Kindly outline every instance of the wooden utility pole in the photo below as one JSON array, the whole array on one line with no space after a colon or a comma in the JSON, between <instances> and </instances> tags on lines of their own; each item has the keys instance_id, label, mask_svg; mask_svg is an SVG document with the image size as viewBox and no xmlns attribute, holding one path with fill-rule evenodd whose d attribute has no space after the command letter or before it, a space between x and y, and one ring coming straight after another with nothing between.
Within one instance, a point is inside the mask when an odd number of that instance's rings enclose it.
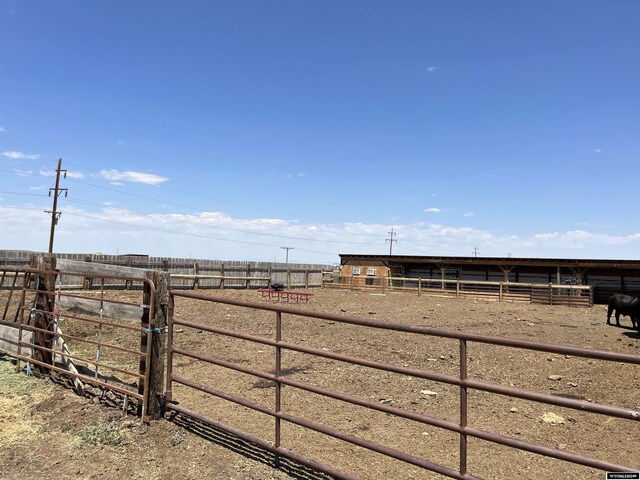
<instances>
[{"instance_id":1,"label":"wooden utility pole","mask_svg":"<svg viewBox=\"0 0 640 480\"><path fill-rule=\"evenodd\" d=\"M285 249L286 251L285 263L288 264L288 258L289 250L294 249L294 247L281 247L281 249Z\"/></svg>"},{"instance_id":2,"label":"wooden utility pole","mask_svg":"<svg viewBox=\"0 0 640 480\"><path fill-rule=\"evenodd\" d=\"M474 246L473 256L477 258L479 251L477 246Z\"/></svg>"},{"instance_id":3,"label":"wooden utility pole","mask_svg":"<svg viewBox=\"0 0 640 480\"><path fill-rule=\"evenodd\" d=\"M55 226L57 225L59 217L61 216L62 212L57 211L57 200L60 194L64 192L66 197L69 189L63 188L64 189L59 188L60 176L61 172L64 172L64 178L66 179L67 170L62 170L61 165L62 159L60 158L57 165L55 187L49 189L49 195L50 197L53 191L53 206L51 211L45 211L46 213L50 213L52 218L51 224L48 254L53 254L53 246L55 230Z\"/></svg>"},{"instance_id":4,"label":"wooden utility pole","mask_svg":"<svg viewBox=\"0 0 640 480\"><path fill-rule=\"evenodd\" d=\"M397 240L393 238L396 234L393 229L389 232L388 233L390 234L390 238L385 240L385 243L388 242L390 243L389 248L389 254L391 257L392 253L392 246L395 241L397 244Z\"/></svg>"}]
</instances>

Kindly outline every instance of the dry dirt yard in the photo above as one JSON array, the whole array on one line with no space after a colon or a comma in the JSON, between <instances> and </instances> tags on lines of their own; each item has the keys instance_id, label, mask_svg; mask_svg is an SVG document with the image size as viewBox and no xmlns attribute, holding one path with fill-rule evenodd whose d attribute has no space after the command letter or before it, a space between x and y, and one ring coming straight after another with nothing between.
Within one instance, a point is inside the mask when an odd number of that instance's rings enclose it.
<instances>
[{"instance_id":1,"label":"dry dirt yard","mask_svg":"<svg viewBox=\"0 0 640 480\"><path fill-rule=\"evenodd\" d=\"M271 456L232 437L178 415L143 426L134 416L124 417L108 398L80 397L57 382L14 374L10 358L0 356L0 479L37 478L244 479L324 478L285 462L280 470L270 467ZM623 328L605 325L606 309L599 305L589 309L450 299L404 293L377 294L323 289L314 291L309 303L297 308L334 314L622 352L640 355L640 338L629 328L630 318L622 317ZM469 426L640 469L640 423L473 391L469 395ZM469 377L539 392L640 410L640 370L639 366L501 347L469 344ZM453 421L458 421L458 389L446 384L364 368L294 352L284 352L282 367L288 369L290 378L405 409ZM284 314L282 339L336 352L451 375L458 374L458 342L398 333ZM283 391L283 409L289 413L457 469L458 436L446 431L286 387ZM281 445L353 475L371 479L427 479L443 477L283 422ZM469 473L486 479L602 479L605 473L469 438ZM274 371L273 347L228 338L180 326L176 328L175 345L260 370ZM274 338L275 313L178 298L175 316L195 322ZM173 373L273 408L275 389L270 382L176 355ZM174 383L174 399L185 407L271 442L275 424L272 418ZM259 293L252 290L203 291L203 294L263 303ZM90 336L96 333L67 327L65 332ZM117 292L119 298L136 298L135 293ZM550 413L563 418L547 424Z\"/></svg>"}]
</instances>

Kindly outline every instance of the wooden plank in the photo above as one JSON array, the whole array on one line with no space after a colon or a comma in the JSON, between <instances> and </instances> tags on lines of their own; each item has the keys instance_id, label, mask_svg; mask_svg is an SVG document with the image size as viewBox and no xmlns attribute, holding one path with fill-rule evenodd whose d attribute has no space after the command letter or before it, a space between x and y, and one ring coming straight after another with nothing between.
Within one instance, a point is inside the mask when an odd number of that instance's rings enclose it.
<instances>
[{"instance_id":1,"label":"wooden plank","mask_svg":"<svg viewBox=\"0 0 640 480\"><path fill-rule=\"evenodd\" d=\"M180 279L216 279L231 280L254 281L252 280L261 281L268 281L271 279L268 277L240 276L206 275L180 274L171 274L171 278Z\"/></svg>"},{"instance_id":2,"label":"wooden plank","mask_svg":"<svg viewBox=\"0 0 640 480\"><path fill-rule=\"evenodd\" d=\"M18 353L18 340L19 328L16 326L9 326L4 324L0 326L0 352L2 352L16 357ZM33 338L34 332L28 331L22 331L22 342L25 342L33 344ZM21 347L21 354L29 357L33 356L33 348Z\"/></svg>"},{"instance_id":3,"label":"wooden plank","mask_svg":"<svg viewBox=\"0 0 640 480\"><path fill-rule=\"evenodd\" d=\"M120 277L126 277L143 279L145 275L146 270L132 267L114 265L110 265L91 262L86 262L73 260L59 259L57 262L57 268L63 272L71 272L80 274L97 275Z\"/></svg>"},{"instance_id":4,"label":"wooden plank","mask_svg":"<svg viewBox=\"0 0 640 480\"><path fill-rule=\"evenodd\" d=\"M100 309L100 299L83 299L65 296L64 294L60 296L59 306L62 313L67 313L77 315L99 315ZM142 315L143 310L142 306L127 305L112 303L105 301L103 304L103 317L138 323Z\"/></svg>"},{"instance_id":5,"label":"wooden plank","mask_svg":"<svg viewBox=\"0 0 640 480\"><path fill-rule=\"evenodd\" d=\"M82 396L84 395L84 385L78 377L79 373L72 359L67 356L71 354L62 335L64 334L57 323L56 326L56 337L54 340L54 345L57 344L60 350L60 353L56 353L53 358L55 363L58 358L67 370L73 373L73 383L77 393Z\"/></svg>"}]
</instances>

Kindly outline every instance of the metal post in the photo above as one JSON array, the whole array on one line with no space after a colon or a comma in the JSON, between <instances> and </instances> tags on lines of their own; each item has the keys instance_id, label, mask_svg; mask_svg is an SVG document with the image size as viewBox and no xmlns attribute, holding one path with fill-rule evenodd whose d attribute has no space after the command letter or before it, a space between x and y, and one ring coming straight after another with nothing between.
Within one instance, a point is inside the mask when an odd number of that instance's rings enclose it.
<instances>
[{"instance_id":1,"label":"metal post","mask_svg":"<svg viewBox=\"0 0 640 480\"><path fill-rule=\"evenodd\" d=\"M467 379L467 349L466 340L460 339L460 379L462 382L460 386L460 425L463 429L467 427L467 387L464 383ZM461 431L460 435L459 470L461 475L466 475L467 469L467 435Z\"/></svg>"},{"instance_id":2,"label":"metal post","mask_svg":"<svg viewBox=\"0 0 640 480\"><path fill-rule=\"evenodd\" d=\"M278 311L276 314L276 342L277 342L275 354L275 372L276 380L275 403L275 410L276 414L275 421L275 447L279 448L281 444L281 420L277 414L281 413L281 395L282 385L280 381L281 371L281 348L279 345L282 335L282 314ZM279 456L276 452L276 466L279 462Z\"/></svg>"},{"instance_id":3,"label":"metal post","mask_svg":"<svg viewBox=\"0 0 640 480\"><path fill-rule=\"evenodd\" d=\"M173 332L174 310L175 306L173 293L169 292L168 314L167 337L167 354L166 371L165 394L165 401L170 402L172 399L172 372L173 350Z\"/></svg>"}]
</instances>

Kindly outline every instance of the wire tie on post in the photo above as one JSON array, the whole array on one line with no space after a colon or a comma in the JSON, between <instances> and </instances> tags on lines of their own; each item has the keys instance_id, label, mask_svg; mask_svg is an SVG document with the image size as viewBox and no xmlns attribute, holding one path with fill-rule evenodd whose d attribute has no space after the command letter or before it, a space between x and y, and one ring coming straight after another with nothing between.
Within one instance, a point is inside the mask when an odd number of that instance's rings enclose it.
<instances>
[{"instance_id":1,"label":"wire tie on post","mask_svg":"<svg viewBox=\"0 0 640 480\"><path fill-rule=\"evenodd\" d=\"M164 327L148 328L144 328L144 326L141 330L144 332L148 333L152 332L153 333L159 333L168 329L168 327Z\"/></svg>"}]
</instances>

